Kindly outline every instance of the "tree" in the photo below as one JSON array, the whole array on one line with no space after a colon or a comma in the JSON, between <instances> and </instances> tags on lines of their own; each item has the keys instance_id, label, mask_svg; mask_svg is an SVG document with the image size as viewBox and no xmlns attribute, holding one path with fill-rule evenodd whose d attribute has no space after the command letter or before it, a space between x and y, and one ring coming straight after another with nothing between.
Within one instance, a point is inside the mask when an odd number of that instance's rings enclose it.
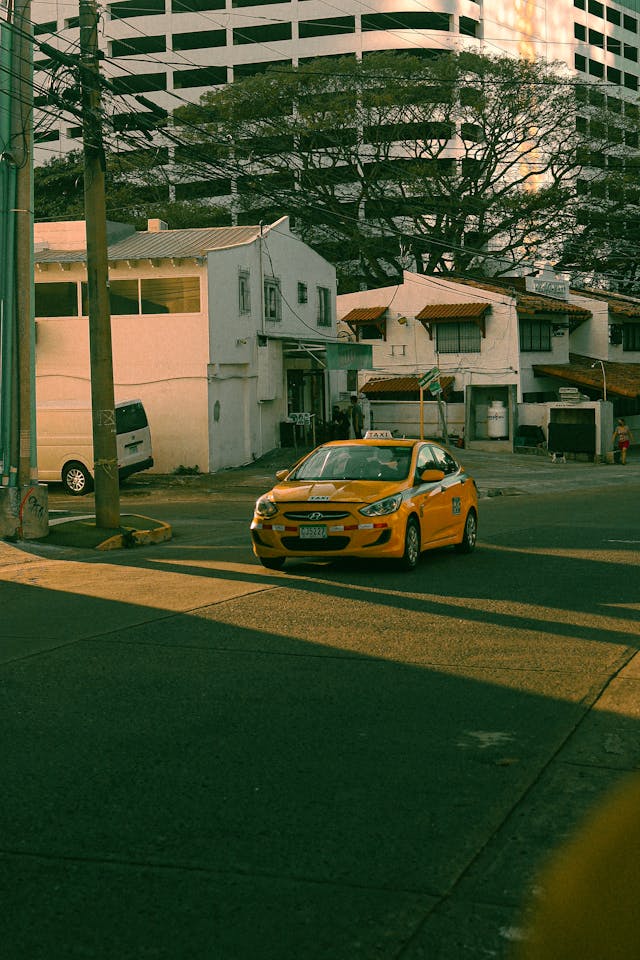
<instances>
[{"instance_id":1,"label":"tree","mask_svg":"<svg viewBox=\"0 0 640 960\"><path fill-rule=\"evenodd\" d=\"M177 178L183 181L227 178L233 185L240 215L246 223L290 213L299 235L337 265L342 290L387 282L407 267L428 273L502 274L541 258L554 259L575 227L577 183L583 168L580 151L586 138L576 125L576 83L564 68L549 63L461 51L429 59L395 53L372 54L357 62L354 58L320 59L296 68L278 67L204 95L198 106L182 108L173 115L189 148L177 152Z\"/></svg>"},{"instance_id":2,"label":"tree","mask_svg":"<svg viewBox=\"0 0 640 960\"><path fill-rule=\"evenodd\" d=\"M148 217L163 219L171 228L194 227L206 227L229 224L228 214L218 208L185 201L171 201L169 185L163 165L168 159L166 147L153 150L124 152L110 155L106 173L107 215L110 220L131 223L138 229L146 229ZM84 219L83 185L84 181L84 164L81 152L74 151L60 158L55 158L34 169L34 216L38 220Z\"/></svg>"},{"instance_id":3,"label":"tree","mask_svg":"<svg viewBox=\"0 0 640 960\"><path fill-rule=\"evenodd\" d=\"M571 273L574 282L630 294L640 291L640 184L638 180L639 158L638 122L640 110L634 101L620 99L598 87L585 85L577 90L579 107L594 105L606 111L604 130L600 126L600 118L578 114L578 124L584 133L591 133L605 142L604 149L584 157L585 169L577 184L577 231L566 241L559 264L561 268Z\"/></svg>"}]
</instances>

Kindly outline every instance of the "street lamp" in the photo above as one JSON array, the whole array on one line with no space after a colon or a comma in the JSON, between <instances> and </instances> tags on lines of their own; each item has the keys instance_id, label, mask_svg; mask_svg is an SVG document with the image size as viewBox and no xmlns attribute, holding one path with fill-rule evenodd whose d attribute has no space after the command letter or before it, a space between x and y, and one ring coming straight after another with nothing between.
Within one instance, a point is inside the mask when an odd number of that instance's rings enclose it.
<instances>
[{"instance_id":1,"label":"street lamp","mask_svg":"<svg viewBox=\"0 0 640 960\"><path fill-rule=\"evenodd\" d=\"M607 399L606 372L604 363L602 360L598 360L591 364L591 369L594 369L599 362L602 371L603 385L603 399L606 403Z\"/></svg>"}]
</instances>

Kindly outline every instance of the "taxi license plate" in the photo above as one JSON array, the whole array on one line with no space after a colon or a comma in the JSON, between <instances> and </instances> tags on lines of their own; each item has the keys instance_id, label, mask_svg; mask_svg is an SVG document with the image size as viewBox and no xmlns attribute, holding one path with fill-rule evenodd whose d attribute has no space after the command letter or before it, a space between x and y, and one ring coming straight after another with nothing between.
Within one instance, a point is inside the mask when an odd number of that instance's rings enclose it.
<instances>
[{"instance_id":1,"label":"taxi license plate","mask_svg":"<svg viewBox=\"0 0 640 960\"><path fill-rule=\"evenodd\" d=\"M301 539L323 539L327 537L327 529L325 525L309 525L299 527L299 534Z\"/></svg>"}]
</instances>

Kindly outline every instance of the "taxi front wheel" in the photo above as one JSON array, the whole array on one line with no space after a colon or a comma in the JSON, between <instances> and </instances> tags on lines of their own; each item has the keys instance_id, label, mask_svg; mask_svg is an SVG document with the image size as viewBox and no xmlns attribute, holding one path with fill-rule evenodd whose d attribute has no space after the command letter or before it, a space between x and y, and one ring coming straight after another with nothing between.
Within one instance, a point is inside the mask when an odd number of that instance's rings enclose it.
<instances>
[{"instance_id":1,"label":"taxi front wheel","mask_svg":"<svg viewBox=\"0 0 640 960\"><path fill-rule=\"evenodd\" d=\"M417 521L414 517L410 517L407 523L405 538L405 546L403 556L401 562L401 566L406 570L412 570L417 566L420 556L420 529Z\"/></svg>"},{"instance_id":2,"label":"taxi front wheel","mask_svg":"<svg viewBox=\"0 0 640 960\"><path fill-rule=\"evenodd\" d=\"M473 551L477 540L477 517L475 512L472 508L467 515L464 528L462 539L455 547L457 552L467 554Z\"/></svg>"}]
</instances>

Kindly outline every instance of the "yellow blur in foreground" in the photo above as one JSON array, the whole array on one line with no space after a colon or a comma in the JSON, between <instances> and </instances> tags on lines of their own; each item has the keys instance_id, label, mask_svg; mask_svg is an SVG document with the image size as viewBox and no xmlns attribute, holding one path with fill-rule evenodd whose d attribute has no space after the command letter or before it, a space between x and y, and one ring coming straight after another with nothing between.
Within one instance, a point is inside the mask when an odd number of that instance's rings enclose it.
<instances>
[{"instance_id":1,"label":"yellow blur in foreground","mask_svg":"<svg viewBox=\"0 0 640 960\"><path fill-rule=\"evenodd\" d=\"M640 957L640 926L637 921L640 898L640 778L634 778L619 788L590 817L574 839L559 852L540 882L540 902L533 912L527 939L517 955L517 960L629 960Z\"/></svg>"}]
</instances>

